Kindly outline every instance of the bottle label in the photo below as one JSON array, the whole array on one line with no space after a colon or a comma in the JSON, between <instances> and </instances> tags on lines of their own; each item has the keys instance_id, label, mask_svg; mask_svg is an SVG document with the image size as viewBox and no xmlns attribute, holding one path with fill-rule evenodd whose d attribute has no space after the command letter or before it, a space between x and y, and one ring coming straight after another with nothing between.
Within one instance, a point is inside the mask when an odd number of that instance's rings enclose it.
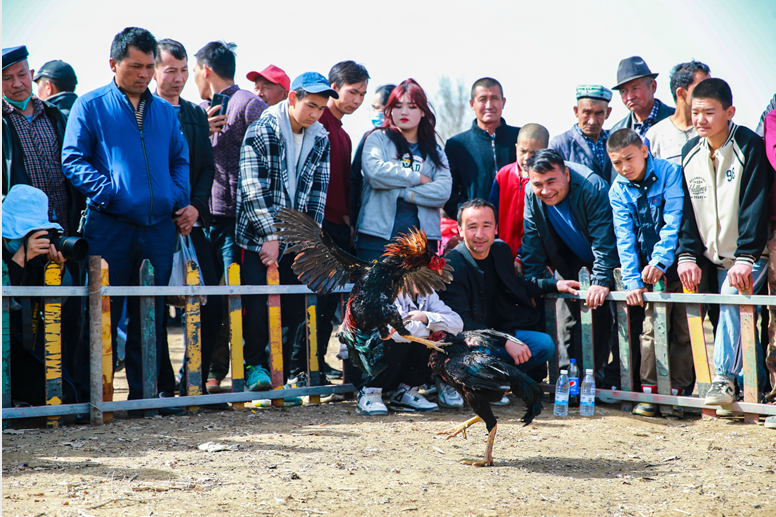
<instances>
[{"instance_id":1,"label":"bottle label","mask_svg":"<svg viewBox=\"0 0 776 517\"><path fill-rule=\"evenodd\" d=\"M569 378L569 395L573 396L577 396L580 394L579 389L579 379L577 378Z\"/></svg>"},{"instance_id":2,"label":"bottle label","mask_svg":"<svg viewBox=\"0 0 776 517\"><path fill-rule=\"evenodd\" d=\"M569 400L569 394L567 393L556 393L555 398L555 403L558 404L567 405Z\"/></svg>"},{"instance_id":3,"label":"bottle label","mask_svg":"<svg viewBox=\"0 0 776 517\"><path fill-rule=\"evenodd\" d=\"M596 395L590 394L585 394L580 396L580 402L583 406L584 405L594 406L595 396Z\"/></svg>"}]
</instances>

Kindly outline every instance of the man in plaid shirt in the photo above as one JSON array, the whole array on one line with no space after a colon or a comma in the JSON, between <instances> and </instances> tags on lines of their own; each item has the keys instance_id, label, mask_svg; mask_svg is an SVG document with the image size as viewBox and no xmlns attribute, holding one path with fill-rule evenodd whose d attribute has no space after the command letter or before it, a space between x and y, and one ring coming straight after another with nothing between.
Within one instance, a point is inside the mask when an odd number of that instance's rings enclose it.
<instances>
[{"instance_id":1,"label":"man in plaid shirt","mask_svg":"<svg viewBox=\"0 0 776 517\"><path fill-rule=\"evenodd\" d=\"M269 266L277 264L282 285L299 283L292 271L293 255L283 256L274 225L273 213L280 207L294 208L311 216L320 225L323 220L329 177L329 146L328 133L318 121L330 97L338 98L337 92L330 87L326 78L319 73L307 72L293 80L288 99L266 110L258 121L249 126L242 145L237 194L237 213L236 242L242 249L241 281L243 285L266 285L266 271ZM264 294L244 297L244 355L246 366L246 384L252 392L271 389L266 350L269 336L267 298ZM298 295L284 297L282 312L283 326L289 329L284 343L284 373L287 378L292 346L295 339L304 339L304 298Z\"/></svg>"}]
</instances>

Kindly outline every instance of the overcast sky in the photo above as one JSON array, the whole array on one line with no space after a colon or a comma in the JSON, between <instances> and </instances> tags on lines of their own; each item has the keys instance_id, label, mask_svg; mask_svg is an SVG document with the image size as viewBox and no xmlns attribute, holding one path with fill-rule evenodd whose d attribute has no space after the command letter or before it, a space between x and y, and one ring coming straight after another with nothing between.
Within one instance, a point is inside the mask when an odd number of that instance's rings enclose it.
<instances>
[{"instance_id":1,"label":"overcast sky","mask_svg":"<svg viewBox=\"0 0 776 517\"><path fill-rule=\"evenodd\" d=\"M129 25L148 29L159 39L168 37L182 41L191 56L211 39L237 43L237 83L246 89L253 85L244 78L250 70L260 70L271 63L285 69L291 78L310 69L326 75L332 64L349 58L364 64L371 74L368 98L363 107L343 122L354 141L369 127L368 101L377 86L413 77L434 97L440 76L463 77L467 85L482 76L493 76L502 82L507 100L504 115L509 124L542 123L555 135L574 124L572 109L576 84L615 84L618 61L632 55L641 55L658 76L658 98L673 105L668 86L668 73L675 64L695 58L709 65L713 76L724 78L731 85L737 110L735 122L754 128L776 87L776 0L655 0L651 1L601 0L594 2L504 0L496 2L466 0L367 2L252 1L208 2L81 0L58 1L8 0L2 1L3 48L25 44L30 52L30 67L37 68L50 59L62 59L73 65L79 78L78 94L106 84L113 77L108 65L110 44L114 35ZM627 112L616 93L608 128ZM184 99L200 101L192 79L184 91Z\"/></svg>"}]
</instances>

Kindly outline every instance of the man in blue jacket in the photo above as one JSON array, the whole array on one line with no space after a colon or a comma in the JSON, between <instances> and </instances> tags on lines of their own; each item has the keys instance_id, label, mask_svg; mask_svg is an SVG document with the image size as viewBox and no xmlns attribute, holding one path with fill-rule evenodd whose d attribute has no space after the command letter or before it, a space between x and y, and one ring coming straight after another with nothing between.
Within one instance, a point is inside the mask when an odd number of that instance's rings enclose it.
<instances>
[{"instance_id":1,"label":"man in blue jacket","mask_svg":"<svg viewBox=\"0 0 776 517\"><path fill-rule=\"evenodd\" d=\"M157 43L152 34L144 29L131 27L125 29L114 38L111 48L110 66L116 76L110 83L79 98L72 108L64 139L62 158L64 175L89 199L81 224L92 254L101 256L108 262L111 286L138 285L140 267L143 259L149 259L154 269L155 285L162 286L169 282L176 239L176 228L172 218L173 213L189 205L188 186L189 165L187 144L175 111L169 103L151 94L147 86L153 77ZM127 303L129 321L125 360L130 399L143 398L140 340L139 299L131 296ZM164 299L156 298L157 347L162 350ZM123 297L111 297L111 310L114 345L116 327L122 311ZM159 383L160 394L173 396L174 386ZM158 365L171 359L158 354Z\"/></svg>"},{"instance_id":2,"label":"man in blue jacket","mask_svg":"<svg viewBox=\"0 0 776 517\"><path fill-rule=\"evenodd\" d=\"M576 97L577 103L573 109L578 122L567 131L552 138L549 144L549 148L555 149L563 156L565 160L585 165L610 184L616 174L612 169L611 163L606 148L609 131L603 129L603 124L608 118L612 109L609 105L612 95L611 90L600 85L579 85L576 89Z\"/></svg>"},{"instance_id":3,"label":"man in blue jacket","mask_svg":"<svg viewBox=\"0 0 776 517\"><path fill-rule=\"evenodd\" d=\"M591 270L591 285L587 291L586 304L593 311L595 365L584 364L584 368L595 368L597 384L608 388L619 383L618 355L610 368L604 369L609 357L613 324L613 305L604 299L614 287L613 270L619 265L607 183L591 171L570 162L566 163L556 150L546 149L536 153L527 163L531 187L526 194L524 218L525 232L523 238L521 255L526 278L548 278L548 265L565 280L578 280L579 269L586 267ZM574 327L571 350L567 350L569 358L582 359L582 349L579 301L569 301L568 308L577 323ZM559 350L559 359L562 365L567 360L563 350Z\"/></svg>"}]
</instances>

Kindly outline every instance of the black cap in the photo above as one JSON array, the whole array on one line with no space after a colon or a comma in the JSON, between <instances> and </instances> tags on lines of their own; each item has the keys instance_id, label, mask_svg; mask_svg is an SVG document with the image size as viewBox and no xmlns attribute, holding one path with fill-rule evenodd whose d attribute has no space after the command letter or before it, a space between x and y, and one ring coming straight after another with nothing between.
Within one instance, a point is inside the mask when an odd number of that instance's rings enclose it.
<instances>
[{"instance_id":1,"label":"black cap","mask_svg":"<svg viewBox=\"0 0 776 517\"><path fill-rule=\"evenodd\" d=\"M620 61L617 73L617 85L612 88L614 90L619 90L622 85L632 80L643 77L650 77L655 78L660 74L652 73L648 66L642 58L638 56L633 56Z\"/></svg>"},{"instance_id":2,"label":"black cap","mask_svg":"<svg viewBox=\"0 0 776 517\"><path fill-rule=\"evenodd\" d=\"M71 65L61 60L54 60L46 63L37 71L33 77L33 81L37 81L44 76L66 84L72 84L73 90L77 84L77 77Z\"/></svg>"},{"instance_id":3,"label":"black cap","mask_svg":"<svg viewBox=\"0 0 776 517\"><path fill-rule=\"evenodd\" d=\"M2 49L3 58L3 62L2 67L4 69L10 66L26 59L29 56L26 46L21 46L6 48Z\"/></svg>"}]
</instances>

